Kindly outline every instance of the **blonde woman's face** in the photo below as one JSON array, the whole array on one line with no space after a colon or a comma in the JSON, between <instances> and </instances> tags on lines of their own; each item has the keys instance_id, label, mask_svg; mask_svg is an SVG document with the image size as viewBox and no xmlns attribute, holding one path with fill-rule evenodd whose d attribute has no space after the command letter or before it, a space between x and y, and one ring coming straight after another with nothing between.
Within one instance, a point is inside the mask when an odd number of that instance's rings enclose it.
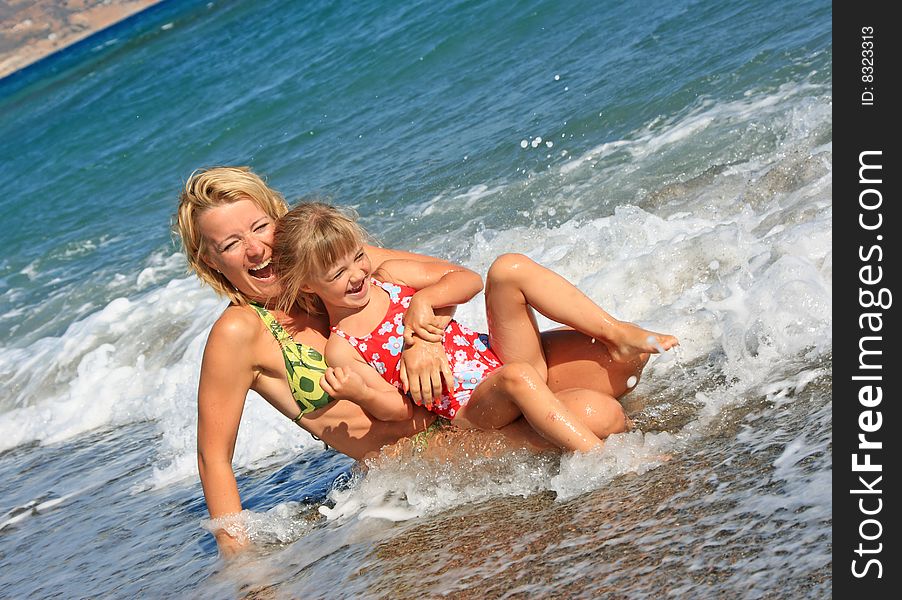
<instances>
[{"instance_id":1,"label":"blonde woman's face","mask_svg":"<svg viewBox=\"0 0 902 600\"><path fill-rule=\"evenodd\" d=\"M223 274L236 289L251 300L263 302L278 295L280 290L272 263L272 249L274 238L275 220L249 199L209 209L199 215L197 221L199 231L205 240L206 250L202 258L207 265Z\"/></svg>"}]
</instances>

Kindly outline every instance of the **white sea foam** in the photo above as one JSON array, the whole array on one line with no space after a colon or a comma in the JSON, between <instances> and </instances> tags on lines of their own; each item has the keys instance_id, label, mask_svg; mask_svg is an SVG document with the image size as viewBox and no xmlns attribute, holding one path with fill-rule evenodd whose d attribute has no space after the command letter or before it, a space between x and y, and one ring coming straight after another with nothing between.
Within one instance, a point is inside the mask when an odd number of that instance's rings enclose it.
<instances>
[{"instance_id":1,"label":"white sea foam","mask_svg":"<svg viewBox=\"0 0 902 600\"><path fill-rule=\"evenodd\" d=\"M506 186L489 186L482 183L471 187L465 191L438 195L422 203L409 205L405 211L409 214L416 214L424 216L463 212L465 214L476 209L481 209L489 205L488 199L503 191Z\"/></svg>"},{"instance_id":2,"label":"white sea foam","mask_svg":"<svg viewBox=\"0 0 902 600\"><path fill-rule=\"evenodd\" d=\"M87 490L80 490L62 496L44 500L33 500L21 506L15 507L0 518L0 531L7 527L15 525L25 520L42 514L63 504L72 498L81 494Z\"/></svg>"},{"instance_id":3,"label":"white sea foam","mask_svg":"<svg viewBox=\"0 0 902 600\"><path fill-rule=\"evenodd\" d=\"M214 519L205 519L201 521L201 526L212 533L223 530L236 539L247 541L260 545L289 543L294 541L310 530L310 526L303 520L299 516L303 508L298 502L287 502L278 505L264 513L260 513L248 510L244 510L239 513Z\"/></svg>"}]
</instances>

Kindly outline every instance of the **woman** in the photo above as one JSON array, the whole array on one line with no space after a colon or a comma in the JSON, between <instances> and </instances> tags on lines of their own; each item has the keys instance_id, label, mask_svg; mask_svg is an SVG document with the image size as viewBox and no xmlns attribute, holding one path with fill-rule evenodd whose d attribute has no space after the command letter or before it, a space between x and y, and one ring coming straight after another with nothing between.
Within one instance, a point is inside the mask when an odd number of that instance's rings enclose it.
<instances>
[{"instance_id":1,"label":"woman","mask_svg":"<svg viewBox=\"0 0 902 600\"><path fill-rule=\"evenodd\" d=\"M212 519L241 512L242 506L231 462L247 391L254 390L280 412L333 448L358 460L377 453L383 447L432 427L435 416L418 406L410 419L392 422L376 421L353 402L331 399L323 393L316 375L326 370L321 355L330 331L327 316L306 313L298 307L286 312L274 309L281 288L271 265L274 224L288 209L283 198L246 167L220 167L193 172L180 196L175 225L191 269L217 292L231 301L211 329L203 356L198 393L198 466L207 506ZM600 436L625 430L626 422L621 410L592 405L598 395L583 393L571 383L577 381L603 394L618 397L635 384L648 356L644 354L613 360L604 345L573 331L561 330L541 334L548 367L548 386ZM402 361L402 382L418 405L441 395L441 380L451 378L442 344L424 341L414 330L407 339ZM436 260L411 253L367 246L374 268L389 259ZM502 430L518 441L544 448L548 445L520 420ZM214 534L222 554L232 554L248 542L221 529Z\"/></svg>"}]
</instances>

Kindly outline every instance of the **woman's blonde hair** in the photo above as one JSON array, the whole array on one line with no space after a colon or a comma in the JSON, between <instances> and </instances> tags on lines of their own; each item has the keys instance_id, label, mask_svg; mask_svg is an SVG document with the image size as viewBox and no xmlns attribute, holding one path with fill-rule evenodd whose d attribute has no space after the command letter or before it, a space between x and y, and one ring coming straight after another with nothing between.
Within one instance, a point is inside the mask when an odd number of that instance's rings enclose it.
<instances>
[{"instance_id":1,"label":"woman's blonde hair","mask_svg":"<svg viewBox=\"0 0 902 600\"><path fill-rule=\"evenodd\" d=\"M275 267L281 284L280 310L288 310L295 302L310 314L318 314L324 311L322 304L317 296L302 290L304 285L329 270L337 261L360 248L364 244L372 240L369 235L357 222L355 213L348 209L343 209L321 202L304 202L292 208L277 222L273 250Z\"/></svg>"},{"instance_id":2,"label":"woman's blonde hair","mask_svg":"<svg viewBox=\"0 0 902 600\"><path fill-rule=\"evenodd\" d=\"M275 221L285 214L288 208L284 198L269 186L247 166L229 167L220 166L206 169L198 169L191 174L179 196L178 210L173 217L173 232L180 237L190 269L203 281L211 286L217 293L226 297L233 303L246 304L249 300L223 275L205 263L203 259L209 248L198 227L198 218L204 211L243 200L250 200Z\"/></svg>"}]
</instances>

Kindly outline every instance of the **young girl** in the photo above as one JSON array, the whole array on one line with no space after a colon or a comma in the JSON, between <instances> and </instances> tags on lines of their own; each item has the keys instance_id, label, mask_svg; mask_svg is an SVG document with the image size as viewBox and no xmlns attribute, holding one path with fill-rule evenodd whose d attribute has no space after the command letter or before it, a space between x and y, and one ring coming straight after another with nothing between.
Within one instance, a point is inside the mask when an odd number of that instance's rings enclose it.
<instances>
[{"instance_id":1,"label":"young girl","mask_svg":"<svg viewBox=\"0 0 902 600\"><path fill-rule=\"evenodd\" d=\"M490 334L481 336L455 322L435 317L434 309L465 303L483 288L481 278L471 271L442 264L389 260L374 274L363 246L368 237L356 221L334 207L319 203L302 203L290 211L277 224L274 253L283 289L283 305L299 302L308 312L327 312L333 331L326 346L327 371L321 385L331 396L341 399L352 399L380 421L409 418L413 405L401 392L400 352L412 328L422 337L442 339L452 373L445 372L440 401L426 407L462 427L492 429L503 427L523 415L535 430L561 449L587 451L603 444L599 436L574 416L546 385L547 369L532 309L606 343L614 360L628 360L639 354L669 349L677 344L677 339L615 320L564 279L521 255L503 255L492 264L487 277L485 300ZM612 397L609 406L616 406L623 431L627 423L619 405Z\"/></svg>"}]
</instances>

